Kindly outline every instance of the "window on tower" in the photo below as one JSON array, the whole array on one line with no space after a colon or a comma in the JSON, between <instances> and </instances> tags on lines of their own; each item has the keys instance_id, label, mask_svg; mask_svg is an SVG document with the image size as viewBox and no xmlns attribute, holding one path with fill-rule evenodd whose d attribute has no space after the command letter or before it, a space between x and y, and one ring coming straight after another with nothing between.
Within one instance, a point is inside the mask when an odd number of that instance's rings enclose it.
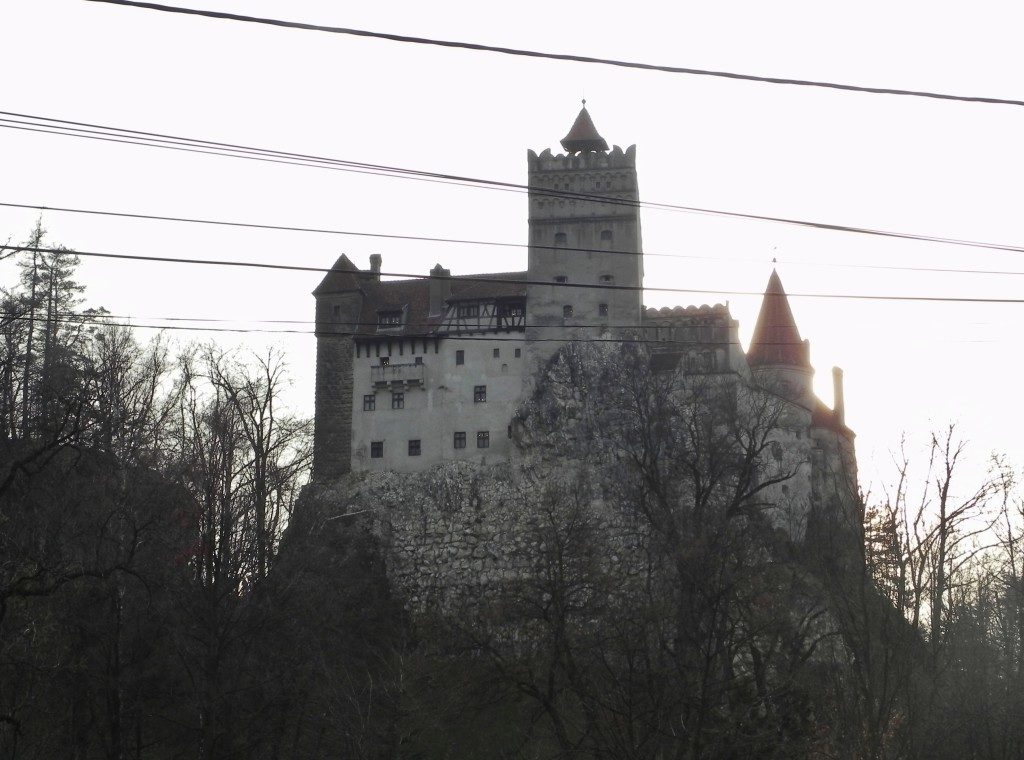
<instances>
[{"instance_id":1,"label":"window on tower","mask_svg":"<svg viewBox=\"0 0 1024 760\"><path fill-rule=\"evenodd\" d=\"M609 312L608 304L601 303L598 307L598 315L601 317L607 317Z\"/></svg>"},{"instance_id":2,"label":"window on tower","mask_svg":"<svg viewBox=\"0 0 1024 760\"><path fill-rule=\"evenodd\" d=\"M566 275L559 275L554 278L555 283L567 283L568 279Z\"/></svg>"},{"instance_id":3,"label":"window on tower","mask_svg":"<svg viewBox=\"0 0 1024 760\"><path fill-rule=\"evenodd\" d=\"M600 283L608 285L614 283L614 277L610 274L602 274L599 278Z\"/></svg>"},{"instance_id":4,"label":"window on tower","mask_svg":"<svg viewBox=\"0 0 1024 760\"><path fill-rule=\"evenodd\" d=\"M563 245L567 243L567 234L563 232L557 232L554 237L554 241L556 245Z\"/></svg>"},{"instance_id":5,"label":"window on tower","mask_svg":"<svg viewBox=\"0 0 1024 760\"><path fill-rule=\"evenodd\" d=\"M573 305L563 305L563 318L568 318L573 316Z\"/></svg>"},{"instance_id":6,"label":"window on tower","mask_svg":"<svg viewBox=\"0 0 1024 760\"><path fill-rule=\"evenodd\" d=\"M600 241L612 241L613 237L613 231L607 229L600 232Z\"/></svg>"}]
</instances>

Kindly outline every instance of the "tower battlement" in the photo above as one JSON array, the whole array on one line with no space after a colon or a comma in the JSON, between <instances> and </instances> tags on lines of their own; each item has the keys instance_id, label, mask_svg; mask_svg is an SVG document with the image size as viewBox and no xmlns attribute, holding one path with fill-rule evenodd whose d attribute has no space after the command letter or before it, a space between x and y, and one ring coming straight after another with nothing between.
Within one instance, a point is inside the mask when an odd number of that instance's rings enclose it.
<instances>
[{"instance_id":1,"label":"tower battlement","mask_svg":"<svg viewBox=\"0 0 1024 760\"><path fill-rule=\"evenodd\" d=\"M631 145L624 151L619 145L614 145L610 151L595 151L553 154L550 149L545 149L539 154L532 150L528 150L528 170L532 172L579 170L583 171L607 169L636 169L636 145Z\"/></svg>"}]
</instances>

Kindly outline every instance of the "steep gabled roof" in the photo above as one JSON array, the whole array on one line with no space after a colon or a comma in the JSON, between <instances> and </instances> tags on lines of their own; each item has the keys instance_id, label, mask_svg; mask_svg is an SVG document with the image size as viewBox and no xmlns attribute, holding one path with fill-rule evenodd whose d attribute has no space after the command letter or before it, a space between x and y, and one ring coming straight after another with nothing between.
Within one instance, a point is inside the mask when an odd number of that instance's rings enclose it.
<instances>
[{"instance_id":1,"label":"steep gabled roof","mask_svg":"<svg viewBox=\"0 0 1024 760\"><path fill-rule=\"evenodd\" d=\"M808 343L802 340L780 278L777 271L773 270L765 292L750 346L747 352L747 361L750 366L776 364L810 368Z\"/></svg>"},{"instance_id":2,"label":"steep gabled roof","mask_svg":"<svg viewBox=\"0 0 1024 760\"><path fill-rule=\"evenodd\" d=\"M335 292L342 292L355 290L359 289L359 268L343 253L337 260L321 282L313 292L314 296Z\"/></svg>"},{"instance_id":3,"label":"steep gabled roof","mask_svg":"<svg viewBox=\"0 0 1024 760\"><path fill-rule=\"evenodd\" d=\"M598 132L585 106L585 99L584 104L569 132L560 142L563 149L570 153L596 151L605 151L609 150L608 144Z\"/></svg>"}]
</instances>

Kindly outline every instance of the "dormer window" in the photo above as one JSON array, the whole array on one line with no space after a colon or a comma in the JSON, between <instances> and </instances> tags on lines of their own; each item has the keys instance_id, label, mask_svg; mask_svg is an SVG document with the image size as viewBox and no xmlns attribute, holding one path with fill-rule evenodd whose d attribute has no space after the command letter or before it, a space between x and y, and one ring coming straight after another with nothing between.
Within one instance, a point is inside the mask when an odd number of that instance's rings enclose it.
<instances>
[{"instance_id":1,"label":"dormer window","mask_svg":"<svg viewBox=\"0 0 1024 760\"><path fill-rule=\"evenodd\" d=\"M401 326L402 322L402 310L397 310L395 311L382 311L378 312L378 326L383 327L392 327Z\"/></svg>"},{"instance_id":2,"label":"dormer window","mask_svg":"<svg viewBox=\"0 0 1024 760\"><path fill-rule=\"evenodd\" d=\"M457 317L475 317L479 316L479 303L461 303L457 305Z\"/></svg>"},{"instance_id":3,"label":"dormer window","mask_svg":"<svg viewBox=\"0 0 1024 760\"><path fill-rule=\"evenodd\" d=\"M567 283L568 279L566 275L559 275L554 278L555 283Z\"/></svg>"}]
</instances>

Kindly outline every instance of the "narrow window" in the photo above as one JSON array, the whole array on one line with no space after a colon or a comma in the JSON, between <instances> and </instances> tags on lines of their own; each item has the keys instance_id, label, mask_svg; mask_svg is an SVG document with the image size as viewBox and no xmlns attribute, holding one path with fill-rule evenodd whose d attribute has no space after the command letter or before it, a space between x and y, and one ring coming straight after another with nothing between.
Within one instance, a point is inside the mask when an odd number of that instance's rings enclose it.
<instances>
[{"instance_id":1,"label":"narrow window","mask_svg":"<svg viewBox=\"0 0 1024 760\"><path fill-rule=\"evenodd\" d=\"M369 394L363 396L363 411L375 411L375 394Z\"/></svg>"},{"instance_id":2,"label":"narrow window","mask_svg":"<svg viewBox=\"0 0 1024 760\"><path fill-rule=\"evenodd\" d=\"M487 389L485 385L474 386L474 402L486 402Z\"/></svg>"},{"instance_id":3,"label":"narrow window","mask_svg":"<svg viewBox=\"0 0 1024 760\"><path fill-rule=\"evenodd\" d=\"M335 305L334 304L332 313L334 319L338 319L340 316L340 305Z\"/></svg>"},{"instance_id":4,"label":"narrow window","mask_svg":"<svg viewBox=\"0 0 1024 760\"><path fill-rule=\"evenodd\" d=\"M600 231L600 241L610 241L613 239L613 235L612 230L606 230L608 229Z\"/></svg>"},{"instance_id":5,"label":"narrow window","mask_svg":"<svg viewBox=\"0 0 1024 760\"><path fill-rule=\"evenodd\" d=\"M573 316L573 305L563 305L563 317L568 318Z\"/></svg>"},{"instance_id":6,"label":"narrow window","mask_svg":"<svg viewBox=\"0 0 1024 760\"><path fill-rule=\"evenodd\" d=\"M493 358L499 358L500 356L500 349L498 348L494 348L493 351Z\"/></svg>"},{"instance_id":7,"label":"narrow window","mask_svg":"<svg viewBox=\"0 0 1024 760\"><path fill-rule=\"evenodd\" d=\"M516 348L514 352L515 358L520 358L521 356L521 348Z\"/></svg>"},{"instance_id":8,"label":"narrow window","mask_svg":"<svg viewBox=\"0 0 1024 760\"><path fill-rule=\"evenodd\" d=\"M464 365L465 361L465 354L464 350L456 350L456 365Z\"/></svg>"},{"instance_id":9,"label":"narrow window","mask_svg":"<svg viewBox=\"0 0 1024 760\"><path fill-rule=\"evenodd\" d=\"M375 441L371 442L370 451L371 458L383 458L383 451L384 443L381 441Z\"/></svg>"},{"instance_id":10,"label":"narrow window","mask_svg":"<svg viewBox=\"0 0 1024 760\"><path fill-rule=\"evenodd\" d=\"M421 441L418 439L408 440L408 456L420 456L421 452Z\"/></svg>"},{"instance_id":11,"label":"narrow window","mask_svg":"<svg viewBox=\"0 0 1024 760\"><path fill-rule=\"evenodd\" d=\"M466 432L455 432L454 435L453 445L455 449L462 449L466 448Z\"/></svg>"},{"instance_id":12,"label":"narrow window","mask_svg":"<svg viewBox=\"0 0 1024 760\"><path fill-rule=\"evenodd\" d=\"M392 398L391 409L404 409L404 392L392 392Z\"/></svg>"},{"instance_id":13,"label":"narrow window","mask_svg":"<svg viewBox=\"0 0 1024 760\"><path fill-rule=\"evenodd\" d=\"M562 232L555 233L554 241L556 245L562 244L563 246L567 241L567 237L566 233Z\"/></svg>"},{"instance_id":14,"label":"narrow window","mask_svg":"<svg viewBox=\"0 0 1024 760\"><path fill-rule=\"evenodd\" d=\"M598 315L602 317L607 317L609 312L607 304L601 303L598 307Z\"/></svg>"},{"instance_id":15,"label":"narrow window","mask_svg":"<svg viewBox=\"0 0 1024 760\"><path fill-rule=\"evenodd\" d=\"M489 448L489 431L478 431L477 434L477 448Z\"/></svg>"}]
</instances>

